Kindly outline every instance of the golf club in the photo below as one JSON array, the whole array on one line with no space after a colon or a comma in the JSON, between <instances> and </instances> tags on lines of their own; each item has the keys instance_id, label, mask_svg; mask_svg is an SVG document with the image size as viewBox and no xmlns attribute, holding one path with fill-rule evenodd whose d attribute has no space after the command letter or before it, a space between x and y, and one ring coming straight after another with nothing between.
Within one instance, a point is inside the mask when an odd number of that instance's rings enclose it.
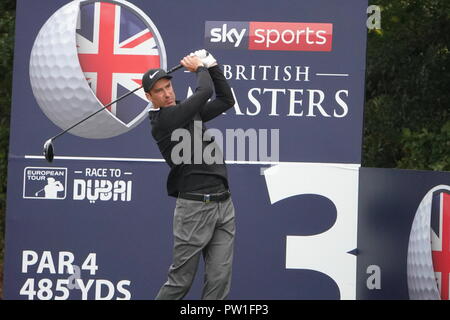
<instances>
[{"instance_id":1,"label":"golf club","mask_svg":"<svg viewBox=\"0 0 450 320\"><path fill-rule=\"evenodd\" d=\"M38 196L39 193L45 190L45 188L43 188L41 189L35 193L35 196Z\"/></svg>"},{"instance_id":2,"label":"golf club","mask_svg":"<svg viewBox=\"0 0 450 320\"><path fill-rule=\"evenodd\" d=\"M54 157L54 152L53 141L55 140L72 129L105 109L111 105L119 101L133 93L138 90L142 88L142 86L126 93L115 100L109 103L95 112L83 119L74 124L67 129L62 131L45 142L43 148L43 153L45 158L48 162L52 162ZM180 63L167 71L166 73L169 74L183 67Z\"/></svg>"}]
</instances>

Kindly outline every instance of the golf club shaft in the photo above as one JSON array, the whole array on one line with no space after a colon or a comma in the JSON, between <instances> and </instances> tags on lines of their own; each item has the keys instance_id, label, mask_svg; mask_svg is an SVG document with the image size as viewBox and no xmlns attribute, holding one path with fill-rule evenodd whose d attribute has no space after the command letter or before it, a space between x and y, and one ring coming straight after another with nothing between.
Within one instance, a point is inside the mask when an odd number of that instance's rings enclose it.
<instances>
[{"instance_id":1,"label":"golf club shaft","mask_svg":"<svg viewBox=\"0 0 450 320\"><path fill-rule=\"evenodd\" d=\"M41 192L44 191L45 187L41 189L35 193L35 197L36 196Z\"/></svg>"},{"instance_id":2,"label":"golf club shaft","mask_svg":"<svg viewBox=\"0 0 450 320\"><path fill-rule=\"evenodd\" d=\"M62 135L69 131L83 122L89 119L113 104L116 103L129 95L142 88L142 86L139 87L125 94L113 101L109 103L100 109L83 119L69 127L69 128L62 131L50 139L49 140L53 141ZM167 74L171 73L183 67L180 63L167 71Z\"/></svg>"},{"instance_id":3,"label":"golf club shaft","mask_svg":"<svg viewBox=\"0 0 450 320\"><path fill-rule=\"evenodd\" d=\"M181 64L179 64L175 66L168 70L166 73L169 74L183 67Z\"/></svg>"},{"instance_id":4,"label":"golf club shaft","mask_svg":"<svg viewBox=\"0 0 450 320\"><path fill-rule=\"evenodd\" d=\"M142 88L142 86L139 87L123 95L117 99L109 103L100 109L93 113L92 114L76 123L67 129L63 131L51 138L52 142L54 140L65 133L69 131L83 122L87 120L92 117L98 113L102 111L111 105L119 101L129 95Z\"/></svg>"}]
</instances>

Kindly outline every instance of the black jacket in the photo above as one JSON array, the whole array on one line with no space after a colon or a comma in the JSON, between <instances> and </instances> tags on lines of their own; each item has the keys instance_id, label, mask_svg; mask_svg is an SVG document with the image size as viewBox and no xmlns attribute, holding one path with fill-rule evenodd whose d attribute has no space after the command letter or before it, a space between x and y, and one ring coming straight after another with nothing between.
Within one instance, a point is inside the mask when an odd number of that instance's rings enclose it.
<instances>
[{"instance_id":1,"label":"black jacket","mask_svg":"<svg viewBox=\"0 0 450 320\"><path fill-rule=\"evenodd\" d=\"M167 182L168 195L177 197L179 192L213 193L228 189L228 183L227 172L222 154L218 155L222 158L221 163L206 164L203 158L194 152L194 139L201 142L201 156L206 147L215 141L203 141L203 136L206 129L204 123L216 117L234 105L234 99L230 88L219 66L208 68L200 67L196 71L197 79L197 86L195 92L184 101L173 106L165 107L149 112L152 128L152 135L156 141L163 157L170 167L170 171ZM185 129L189 132L191 139L191 160L187 163L175 164L171 158L172 149L181 141L171 141L173 131L181 128ZM208 102L215 90L216 98ZM197 125L202 124L201 128ZM215 150L219 150L218 146Z\"/></svg>"}]
</instances>

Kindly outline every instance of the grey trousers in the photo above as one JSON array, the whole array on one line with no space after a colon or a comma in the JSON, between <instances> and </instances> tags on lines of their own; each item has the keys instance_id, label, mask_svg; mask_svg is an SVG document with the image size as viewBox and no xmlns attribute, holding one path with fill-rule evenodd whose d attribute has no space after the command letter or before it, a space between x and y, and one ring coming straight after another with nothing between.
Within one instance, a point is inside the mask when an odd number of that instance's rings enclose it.
<instances>
[{"instance_id":1,"label":"grey trousers","mask_svg":"<svg viewBox=\"0 0 450 320\"><path fill-rule=\"evenodd\" d=\"M174 245L173 252L173 261L168 273L168 279L161 288L156 297L157 300L167 300L182 299L189 291L196 274L200 256L203 255L205 266L204 284L202 294L202 299L212 299L219 300L226 299L230 290L235 229L235 216L233 203L231 197L223 202L211 202L207 203L177 198L173 224Z\"/></svg>"}]
</instances>

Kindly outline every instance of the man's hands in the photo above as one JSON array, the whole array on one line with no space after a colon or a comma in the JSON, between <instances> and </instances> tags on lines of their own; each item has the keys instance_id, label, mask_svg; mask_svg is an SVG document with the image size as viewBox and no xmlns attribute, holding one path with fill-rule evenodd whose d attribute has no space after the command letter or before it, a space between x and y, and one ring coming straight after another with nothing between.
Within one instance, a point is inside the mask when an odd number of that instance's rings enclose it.
<instances>
[{"instance_id":1,"label":"man's hands","mask_svg":"<svg viewBox=\"0 0 450 320\"><path fill-rule=\"evenodd\" d=\"M198 67L200 67L204 66L204 65L200 59L196 56L192 54L191 55L185 56L180 62L188 71L192 72L196 72Z\"/></svg>"},{"instance_id":2,"label":"man's hands","mask_svg":"<svg viewBox=\"0 0 450 320\"><path fill-rule=\"evenodd\" d=\"M191 72L195 72L196 71L198 67L203 66L207 68L209 68L217 65L217 61L216 60L209 52L204 49L200 49L202 50L198 50L183 58L180 62L187 70Z\"/></svg>"},{"instance_id":3,"label":"man's hands","mask_svg":"<svg viewBox=\"0 0 450 320\"><path fill-rule=\"evenodd\" d=\"M195 56L199 57L201 61L206 68L209 68L217 65L217 61L216 60L212 55L211 53L204 49L200 49L202 50L198 50L193 53Z\"/></svg>"}]
</instances>

